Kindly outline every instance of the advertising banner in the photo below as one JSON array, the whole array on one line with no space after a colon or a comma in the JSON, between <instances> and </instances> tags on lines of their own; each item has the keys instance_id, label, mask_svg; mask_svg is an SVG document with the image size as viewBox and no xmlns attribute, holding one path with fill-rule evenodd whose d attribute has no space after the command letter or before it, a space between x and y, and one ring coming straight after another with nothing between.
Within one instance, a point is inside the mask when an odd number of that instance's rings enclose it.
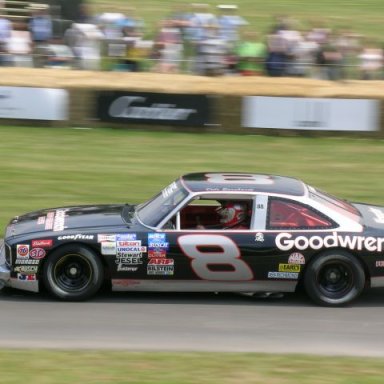
<instances>
[{"instance_id":1,"label":"advertising banner","mask_svg":"<svg viewBox=\"0 0 384 384\"><path fill-rule=\"evenodd\" d=\"M9 119L44 120L59 121L68 120L69 98L68 91L61 89L22 87L0 87L0 118Z\"/></svg>"},{"instance_id":2,"label":"advertising banner","mask_svg":"<svg viewBox=\"0 0 384 384\"><path fill-rule=\"evenodd\" d=\"M378 131L380 128L380 104L379 100L353 99L312 98L248 96L243 98L242 113L242 126L250 128L262 128L304 130L329 131Z\"/></svg>"},{"instance_id":3,"label":"advertising banner","mask_svg":"<svg viewBox=\"0 0 384 384\"><path fill-rule=\"evenodd\" d=\"M204 126L210 123L211 105L211 101L209 97L205 95L197 95L154 93L119 91L99 91L97 98L97 117L102 121L125 123L142 124L169 125L192 126Z\"/></svg>"}]
</instances>

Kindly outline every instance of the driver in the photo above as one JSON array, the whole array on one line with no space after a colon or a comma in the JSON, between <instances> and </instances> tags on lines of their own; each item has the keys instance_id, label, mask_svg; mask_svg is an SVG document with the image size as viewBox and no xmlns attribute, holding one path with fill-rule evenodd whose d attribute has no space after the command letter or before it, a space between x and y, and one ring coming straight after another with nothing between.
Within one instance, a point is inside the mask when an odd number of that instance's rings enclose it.
<instances>
[{"instance_id":1,"label":"driver","mask_svg":"<svg viewBox=\"0 0 384 384\"><path fill-rule=\"evenodd\" d=\"M225 202L221 202L221 206L215 210L219 218L219 225L210 226L206 226L198 224L196 228L199 229L249 229L249 220L250 216L248 207L246 202L237 202L227 201Z\"/></svg>"},{"instance_id":2,"label":"driver","mask_svg":"<svg viewBox=\"0 0 384 384\"><path fill-rule=\"evenodd\" d=\"M219 220L223 227L223 229L249 229L249 225L248 220L249 220L247 203L243 202L225 202L216 210L219 216L220 220Z\"/></svg>"}]
</instances>

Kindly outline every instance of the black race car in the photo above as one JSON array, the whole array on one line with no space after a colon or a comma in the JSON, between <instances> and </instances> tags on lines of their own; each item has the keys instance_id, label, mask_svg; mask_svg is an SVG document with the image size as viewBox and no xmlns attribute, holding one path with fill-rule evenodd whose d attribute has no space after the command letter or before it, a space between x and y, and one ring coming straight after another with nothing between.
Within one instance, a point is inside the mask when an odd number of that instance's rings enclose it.
<instances>
[{"instance_id":1,"label":"black race car","mask_svg":"<svg viewBox=\"0 0 384 384\"><path fill-rule=\"evenodd\" d=\"M33 212L13 218L7 227L1 251L0 284L5 286L37 292L44 287L57 298L64 300L85 300L96 294L104 282L109 282L115 291L239 292L254 293L293 292L301 286L318 305L341 306L349 303L360 295L364 288L384 286L384 208L365 204L357 204L338 199L292 178L268 175L235 173L196 173L183 176L162 190L158 195L141 205L107 205L64 207Z\"/></svg>"}]
</instances>

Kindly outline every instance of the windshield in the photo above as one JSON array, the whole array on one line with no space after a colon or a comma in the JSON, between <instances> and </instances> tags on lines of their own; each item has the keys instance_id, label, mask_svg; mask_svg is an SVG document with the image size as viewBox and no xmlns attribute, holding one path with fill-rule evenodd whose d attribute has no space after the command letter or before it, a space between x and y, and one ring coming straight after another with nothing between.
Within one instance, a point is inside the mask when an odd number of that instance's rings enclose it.
<instances>
[{"instance_id":1,"label":"windshield","mask_svg":"<svg viewBox=\"0 0 384 384\"><path fill-rule=\"evenodd\" d=\"M179 181L177 181L172 183L161 191L160 193L151 199L146 203L138 207L137 213L138 217L143 224L153 227L157 226L161 221L165 217L182 201L188 196L188 193L183 187Z\"/></svg>"},{"instance_id":2,"label":"windshield","mask_svg":"<svg viewBox=\"0 0 384 384\"><path fill-rule=\"evenodd\" d=\"M361 216L358 210L351 204L348 201L339 199L329 194L309 186L310 196L311 198L321 203L331 209L358 222L359 222Z\"/></svg>"}]
</instances>

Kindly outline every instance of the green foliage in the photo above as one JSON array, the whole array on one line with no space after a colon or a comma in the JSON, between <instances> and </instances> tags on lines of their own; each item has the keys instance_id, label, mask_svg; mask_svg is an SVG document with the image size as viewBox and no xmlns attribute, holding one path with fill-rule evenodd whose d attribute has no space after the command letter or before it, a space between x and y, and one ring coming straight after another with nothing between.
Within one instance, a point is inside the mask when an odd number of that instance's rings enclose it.
<instances>
[{"instance_id":1,"label":"green foliage","mask_svg":"<svg viewBox=\"0 0 384 384\"><path fill-rule=\"evenodd\" d=\"M376 139L280 137L270 137L254 135L239 135L157 132L147 132L112 129L83 130L62 128L0 127L0 172L1 176L0 223L2 229L11 217L32 210L57 206L99 203L127 202L136 203L144 201L183 173L203 171L232 171L280 174L301 178L308 183L347 199L384 204L383 153L383 140Z\"/></svg>"}]
</instances>

